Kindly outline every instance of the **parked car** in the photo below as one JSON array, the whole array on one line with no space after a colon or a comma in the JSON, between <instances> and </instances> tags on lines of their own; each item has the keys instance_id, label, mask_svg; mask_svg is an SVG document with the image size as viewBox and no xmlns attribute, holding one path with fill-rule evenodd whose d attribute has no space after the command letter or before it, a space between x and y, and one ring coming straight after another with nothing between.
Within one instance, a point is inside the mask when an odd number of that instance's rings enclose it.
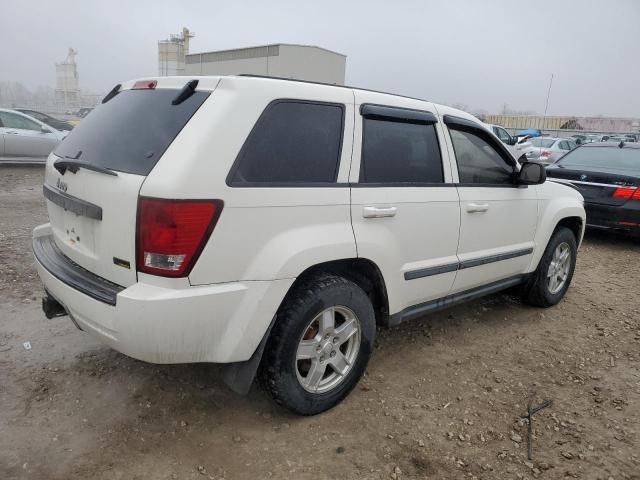
<instances>
[{"instance_id":1,"label":"parked car","mask_svg":"<svg viewBox=\"0 0 640 480\"><path fill-rule=\"evenodd\" d=\"M0 163L13 163L22 164L45 163L47 157L68 132L59 131L34 118L17 111L5 109L0 109Z\"/></svg>"},{"instance_id":2,"label":"parked car","mask_svg":"<svg viewBox=\"0 0 640 480\"><path fill-rule=\"evenodd\" d=\"M587 214L587 224L596 227L628 231L640 235L640 145L636 143L627 143L620 145L612 143L598 143L584 146L566 155L558 162L547 169L548 176L556 180L571 184L583 195Z\"/></svg>"},{"instance_id":3,"label":"parked car","mask_svg":"<svg viewBox=\"0 0 640 480\"><path fill-rule=\"evenodd\" d=\"M540 164L526 163L520 169L503 144L474 117L456 109L395 95L324 84L242 76L208 78L163 77L129 82L112 91L48 158L43 188L50 222L34 229L33 246L37 268L47 294L42 306L48 317L67 313L78 327L126 355L153 363L211 362L225 364L222 377L237 392L247 392L257 372L274 401L300 414L316 414L334 406L351 391L365 371L375 341L376 325L394 325L463 301L521 284L524 301L544 308L559 303L570 285L585 218L581 195L573 188L545 181L545 170Z\"/></svg>"},{"instance_id":4,"label":"parked car","mask_svg":"<svg viewBox=\"0 0 640 480\"><path fill-rule=\"evenodd\" d=\"M589 138L587 135L581 134L573 134L575 135L571 135L571 139L578 145L585 143L589 143Z\"/></svg>"},{"instance_id":5,"label":"parked car","mask_svg":"<svg viewBox=\"0 0 640 480\"><path fill-rule=\"evenodd\" d=\"M534 161L548 165L554 163L571 150L577 148L577 144L572 139L547 137L539 137L530 140L534 149L528 153L527 158L530 161Z\"/></svg>"},{"instance_id":6,"label":"parked car","mask_svg":"<svg viewBox=\"0 0 640 480\"><path fill-rule=\"evenodd\" d=\"M76 112L76 116L80 118L85 118L93 109L94 108L86 107L82 107Z\"/></svg>"},{"instance_id":7,"label":"parked car","mask_svg":"<svg viewBox=\"0 0 640 480\"><path fill-rule=\"evenodd\" d=\"M526 129L522 129L517 132L516 136L519 137L526 137L533 138L542 136L542 131L539 129L530 128Z\"/></svg>"},{"instance_id":8,"label":"parked car","mask_svg":"<svg viewBox=\"0 0 640 480\"><path fill-rule=\"evenodd\" d=\"M511 136L503 127L497 125L487 124L485 125L502 141L513 156L520 164L527 160L527 154L535 149L527 137L522 137L520 138Z\"/></svg>"},{"instance_id":9,"label":"parked car","mask_svg":"<svg viewBox=\"0 0 640 480\"><path fill-rule=\"evenodd\" d=\"M53 128L60 131L69 131L73 129L73 125L66 121L58 119L44 113L32 110L19 108L15 110L25 114L40 121Z\"/></svg>"}]
</instances>

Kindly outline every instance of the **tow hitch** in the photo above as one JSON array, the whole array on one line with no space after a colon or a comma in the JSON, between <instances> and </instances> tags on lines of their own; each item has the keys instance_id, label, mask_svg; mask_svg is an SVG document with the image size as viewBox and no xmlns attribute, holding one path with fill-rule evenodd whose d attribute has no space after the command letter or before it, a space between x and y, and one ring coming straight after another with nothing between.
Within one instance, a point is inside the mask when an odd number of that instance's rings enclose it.
<instances>
[{"instance_id":1,"label":"tow hitch","mask_svg":"<svg viewBox=\"0 0 640 480\"><path fill-rule=\"evenodd\" d=\"M42 298L42 309L46 317L46 318L50 319L61 316L67 315L66 311L62 304L61 304L47 292L45 297Z\"/></svg>"}]
</instances>

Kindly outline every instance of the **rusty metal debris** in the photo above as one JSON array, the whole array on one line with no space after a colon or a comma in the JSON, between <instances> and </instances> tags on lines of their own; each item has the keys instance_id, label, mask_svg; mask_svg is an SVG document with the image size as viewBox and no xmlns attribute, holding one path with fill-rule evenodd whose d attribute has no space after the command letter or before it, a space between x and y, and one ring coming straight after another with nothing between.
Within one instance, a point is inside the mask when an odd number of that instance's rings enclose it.
<instances>
[{"instance_id":1,"label":"rusty metal debris","mask_svg":"<svg viewBox=\"0 0 640 480\"><path fill-rule=\"evenodd\" d=\"M526 415L522 417L528 419L528 433L527 437L528 459L530 462L532 459L532 443L533 421L533 415L539 411L552 405L552 400L544 400L540 405L534 406L532 401L528 402L527 413Z\"/></svg>"}]
</instances>

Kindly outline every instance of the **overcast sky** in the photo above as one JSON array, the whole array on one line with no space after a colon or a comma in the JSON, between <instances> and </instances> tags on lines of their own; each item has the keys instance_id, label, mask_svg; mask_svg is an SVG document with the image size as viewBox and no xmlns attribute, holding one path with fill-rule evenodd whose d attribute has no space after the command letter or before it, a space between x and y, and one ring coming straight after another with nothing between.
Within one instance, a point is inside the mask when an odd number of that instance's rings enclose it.
<instances>
[{"instance_id":1,"label":"overcast sky","mask_svg":"<svg viewBox=\"0 0 640 480\"><path fill-rule=\"evenodd\" d=\"M505 104L511 109L543 113L550 75L554 75L548 114L554 115L596 115L640 117L640 1L634 0L526 0L521 2L493 0L385 1L295 1L135 0L0 0L0 80L17 80L30 87L55 84L54 62L63 61L70 45L79 51L77 59L81 88L102 93L123 80L157 74L157 41L188 27L197 34L191 45L191 53L272 43L296 43L318 45L347 55L347 84L419 97L442 103L467 105L470 111L484 110L499 113Z\"/></svg>"}]
</instances>

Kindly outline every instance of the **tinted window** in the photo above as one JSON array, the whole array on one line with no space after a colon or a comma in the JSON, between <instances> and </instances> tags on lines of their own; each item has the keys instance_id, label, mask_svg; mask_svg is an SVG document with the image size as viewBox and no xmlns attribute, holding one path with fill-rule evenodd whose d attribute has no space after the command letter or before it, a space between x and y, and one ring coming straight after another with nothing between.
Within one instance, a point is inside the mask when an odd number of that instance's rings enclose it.
<instances>
[{"instance_id":1,"label":"tinted window","mask_svg":"<svg viewBox=\"0 0 640 480\"><path fill-rule=\"evenodd\" d=\"M320 183L335 182L337 175L341 149L343 125L343 109L340 105L307 103L291 101L280 101L269 106L261 116L245 144L237 160L235 170L232 174L232 184L255 183Z\"/></svg>"},{"instance_id":2,"label":"tinted window","mask_svg":"<svg viewBox=\"0 0 640 480\"><path fill-rule=\"evenodd\" d=\"M436 133L434 125L403 123L385 120L373 119L364 119L362 153L361 157L360 178L360 183L443 183L443 173L441 157Z\"/></svg>"},{"instance_id":3,"label":"tinted window","mask_svg":"<svg viewBox=\"0 0 640 480\"><path fill-rule=\"evenodd\" d=\"M620 148L616 147L582 147L567 154L556 164L563 167L580 169L581 167L592 168L615 169L628 171L640 176L640 149L634 148Z\"/></svg>"},{"instance_id":4,"label":"tinted window","mask_svg":"<svg viewBox=\"0 0 640 480\"><path fill-rule=\"evenodd\" d=\"M121 92L106 103L100 105L76 126L54 152L58 156L74 158L114 170L147 176L164 152L196 111L208 96L210 92L198 91L178 105L172 105L172 101L180 91L175 89L157 89L153 90L126 90Z\"/></svg>"},{"instance_id":5,"label":"tinted window","mask_svg":"<svg viewBox=\"0 0 640 480\"><path fill-rule=\"evenodd\" d=\"M0 120L2 124L5 128L10 128L27 130L38 131L42 130L39 124L29 119L17 114L6 112L0 112Z\"/></svg>"},{"instance_id":6,"label":"tinted window","mask_svg":"<svg viewBox=\"0 0 640 480\"><path fill-rule=\"evenodd\" d=\"M451 137L454 148L461 183L498 184L512 184L513 169L493 147L483 139L472 133L464 131L450 130Z\"/></svg>"}]
</instances>

